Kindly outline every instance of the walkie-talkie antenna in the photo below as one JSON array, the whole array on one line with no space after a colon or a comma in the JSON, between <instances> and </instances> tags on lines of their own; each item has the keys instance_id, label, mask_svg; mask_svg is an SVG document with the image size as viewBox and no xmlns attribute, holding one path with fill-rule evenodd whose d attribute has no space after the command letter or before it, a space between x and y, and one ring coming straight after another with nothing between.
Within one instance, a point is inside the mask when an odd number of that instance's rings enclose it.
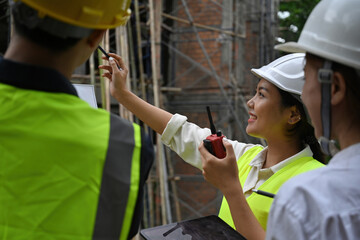
<instances>
[{"instance_id":1,"label":"walkie-talkie antenna","mask_svg":"<svg viewBox=\"0 0 360 240\"><path fill-rule=\"evenodd\" d=\"M216 129L212 119L212 116L210 111L210 107L208 106L206 107L207 111L210 124L210 129L212 134L216 134Z\"/></svg>"}]
</instances>

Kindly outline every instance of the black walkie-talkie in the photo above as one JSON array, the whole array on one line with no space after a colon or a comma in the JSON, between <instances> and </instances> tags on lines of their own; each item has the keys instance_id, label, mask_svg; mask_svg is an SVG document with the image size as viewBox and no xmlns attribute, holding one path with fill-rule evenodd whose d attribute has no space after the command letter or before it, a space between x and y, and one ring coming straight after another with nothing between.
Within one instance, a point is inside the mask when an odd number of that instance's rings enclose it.
<instances>
[{"instance_id":1,"label":"black walkie-talkie","mask_svg":"<svg viewBox=\"0 0 360 240\"><path fill-rule=\"evenodd\" d=\"M219 158L224 158L226 155L225 149L223 145L222 140L224 136L222 135L221 131L217 131L213 122L209 106L207 106L207 111L210 124L211 135L210 135L205 139L203 141L205 148L211 153L215 156Z\"/></svg>"}]
</instances>

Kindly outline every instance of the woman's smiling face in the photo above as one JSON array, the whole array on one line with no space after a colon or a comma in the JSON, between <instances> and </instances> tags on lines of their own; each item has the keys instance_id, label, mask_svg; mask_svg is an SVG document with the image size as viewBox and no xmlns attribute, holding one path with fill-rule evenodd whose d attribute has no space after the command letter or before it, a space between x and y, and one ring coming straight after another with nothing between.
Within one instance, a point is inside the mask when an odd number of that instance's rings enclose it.
<instances>
[{"instance_id":1,"label":"woman's smiling face","mask_svg":"<svg viewBox=\"0 0 360 240\"><path fill-rule=\"evenodd\" d=\"M247 133L252 136L260 138L268 139L273 138L279 136L285 136L286 128L289 116L289 111L284 111L287 109L282 106L281 100L282 101L280 93L278 88L274 85L265 79L261 79L258 84L255 95L247 103L249 110L249 114L248 125L246 129Z\"/></svg>"}]
</instances>

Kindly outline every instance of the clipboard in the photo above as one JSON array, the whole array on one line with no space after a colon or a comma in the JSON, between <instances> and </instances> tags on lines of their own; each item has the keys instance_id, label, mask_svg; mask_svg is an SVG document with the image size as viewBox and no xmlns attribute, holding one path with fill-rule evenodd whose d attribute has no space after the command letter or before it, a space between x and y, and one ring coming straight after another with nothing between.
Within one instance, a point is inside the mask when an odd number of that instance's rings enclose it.
<instances>
[{"instance_id":1,"label":"clipboard","mask_svg":"<svg viewBox=\"0 0 360 240\"><path fill-rule=\"evenodd\" d=\"M140 235L146 240L247 240L243 236L231 227L216 215L211 215L205 217L173 223L165 225L141 230Z\"/></svg>"},{"instance_id":2,"label":"clipboard","mask_svg":"<svg viewBox=\"0 0 360 240\"><path fill-rule=\"evenodd\" d=\"M94 86L90 84L73 84L79 96L79 98L87 102L91 106L94 108L98 108L96 99L95 94Z\"/></svg>"}]
</instances>

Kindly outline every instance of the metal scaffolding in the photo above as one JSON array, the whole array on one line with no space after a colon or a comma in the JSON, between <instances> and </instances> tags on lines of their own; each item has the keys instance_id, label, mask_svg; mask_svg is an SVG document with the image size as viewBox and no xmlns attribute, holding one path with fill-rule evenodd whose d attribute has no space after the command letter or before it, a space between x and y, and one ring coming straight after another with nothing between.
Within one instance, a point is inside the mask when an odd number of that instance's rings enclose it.
<instances>
[{"instance_id":1,"label":"metal scaffolding","mask_svg":"<svg viewBox=\"0 0 360 240\"><path fill-rule=\"evenodd\" d=\"M133 0L131 6L133 14L127 25L108 32L102 44L106 50L121 55L129 66L128 86L137 95L147 101L172 113L179 113L188 116L189 120L203 127L207 127L208 123L205 106L211 107L216 125L228 138L246 142L257 142L257 140L248 136L245 131L248 116L246 102L252 94L257 82L250 72L250 68L263 65L274 59L273 45L277 27L276 14L280 0L174 0L170 1L154 0ZM134 116L120 105L110 96L108 82L101 78L101 74L97 67L101 62L101 54L95 52L86 64L77 69L71 80L74 83L86 83L95 85L99 106L118 114L124 118L141 124L153 137L156 160L145 189L145 206L142 229L163 224L217 213L222 197L219 191L204 181L201 172L185 163L173 152L161 144L160 136L154 133ZM8 13L8 1L0 0L0 7Z\"/></svg>"},{"instance_id":2,"label":"metal scaffolding","mask_svg":"<svg viewBox=\"0 0 360 240\"><path fill-rule=\"evenodd\" d=\"M126 28L111 30L103 43L105 49L122 55L129 66L130 72L128 82L133 92L147 101L172 113L180 113L188 116L189 120L203 127L208 126L205 110L205 106L210 105L216 125L228 138L246 142L259 143L256 139L249 137L245 131L248 116L246 102L257 84L250 72L250 67L257 67L272 60L274 56L272 49L276 23L274 15L278 0L175 0L171 1L153 0L134 0L132 5L133 15ZM161 144L160 137L144 126L153 137L156 160L146 187L145 207L142 228L151 227L168 223L217 213L222 197L219 191L204 181L200 171L188 165L173 152ZM110 111L117 112L124 118L142 123L111 99L105 82L98 77L91 77L95 80L95 85L101 86L103 98L99 99L100 104ZM100 60L94 59L92 65L97 65ZM98 75L96 68L92 72Z\"/></svg>"},{"instance_id":3,"label":"metal scaffolding","mask_svg":"<svg viewBox=\"0 0 360 240\"><path fill-rule=\"evenodd\" d=\"M247 112L246 101L256 87L256 81L249 77L250 67L257 67L272 60L274 56L271 45L274 41L275 12L278 2L269 0L248 1L244 0L225 0L221 1L207 0L188 1L184 0L165 1L157 0L148 1L134 1L139 8L139 16L131 24L141 29L141 45L137 37L138 48L135 52L143 54L143 59L138 57L136 62L145 65L143 74L148 101L173 113L179 112L187 116L192 121L203 127L208 126L204 106L211 105L215 116L217 127L222 130L227 137L246 142L256 142L256 140L248 136L245 131L248 116ZM153 208L147 208L144 218L146 223L143 227L148 227L211 214L216 214L222 197L220 193L204 181L201 172L182 165L186 165L178 156L160 144L159 136L157 136L157 161L148 186L153 190L153 195L148 195L148 199L152 199ZM252 56L248 56L246 47L248 42L255 42L255 50ZM202 199L193 192L197 191L214 193L207 199ZM204 15L210 16L215 15L220 19L213 23L205 18L200 18ZM137 65L135 66L137 74L132 76L141 79ZM194 49L186 50L186 45L190 45ZM192 54L196 49L201 49L197 54ZM186 172L178 171L184 167ZM188 185L195 185L194 190Z\"/></svg>"}]
</instances>

